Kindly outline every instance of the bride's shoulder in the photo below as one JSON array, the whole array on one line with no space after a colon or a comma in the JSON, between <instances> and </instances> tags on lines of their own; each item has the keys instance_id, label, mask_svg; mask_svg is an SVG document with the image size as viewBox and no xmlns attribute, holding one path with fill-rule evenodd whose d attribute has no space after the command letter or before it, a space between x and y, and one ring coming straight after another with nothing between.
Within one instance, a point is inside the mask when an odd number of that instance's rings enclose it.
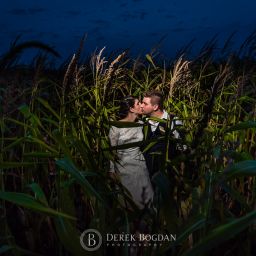
<instances>
[{"instance_id":1,"label":"bride's shoulder","mask_svg":"<svg viewBox=\"0 0 256 256\"><path fill-rule=\"evenodd\" d=\"M137 123L143 125L145 122L142 120L138 120Z\"/></svg>"},{"instance_id":2,"label":"bride's shoulder","mask_svg":"<svg viewBox=\"0 0 256 256\"><path fill-rule=\"evenodd\" d=\"M111 125L109 131L111 133L115 133L119 132L120 128L117 127L113 125Z\"/></svg>"}]
</instances>

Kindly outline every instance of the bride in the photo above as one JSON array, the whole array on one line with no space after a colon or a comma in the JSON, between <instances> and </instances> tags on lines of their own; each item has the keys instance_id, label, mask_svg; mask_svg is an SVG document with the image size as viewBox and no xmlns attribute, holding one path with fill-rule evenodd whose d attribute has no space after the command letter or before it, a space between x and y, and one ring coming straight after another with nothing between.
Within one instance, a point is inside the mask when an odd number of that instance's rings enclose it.
<instances>
[{"instance_id":1,"label":"bride","mask_svg":"<svg viewBox=\"0 0 256 256\"><path fill-rule=\"evenodd\" d=\"M140 209L144 208L146 204L150 203L153 199L153 191L145 161L144 157L139 147L132 147L127 149L119 149L116 151L118 159L117 163L111 162L110 168L110 172L115 173L119 176L122 184L129 191L132 196L133 200ZM143 140L143 135L142 126L136 127L130 127L120 128L113 126L110 129L109 135L111 146L117 146L130 143L138 142ZM121 122L135 122L141 112L141 108L139 100L131 96L127 96L120 102L119 117Z\"/></svg>"}]
</instances>

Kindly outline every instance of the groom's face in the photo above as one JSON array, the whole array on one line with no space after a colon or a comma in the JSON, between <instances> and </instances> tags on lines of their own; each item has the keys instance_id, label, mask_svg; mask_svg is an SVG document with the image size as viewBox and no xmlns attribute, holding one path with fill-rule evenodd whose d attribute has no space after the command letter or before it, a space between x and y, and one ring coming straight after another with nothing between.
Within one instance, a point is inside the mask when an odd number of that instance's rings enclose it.
<instances>
[{"instance_id":1,"label":"groom's face","mask_svg":"<svg viewBox=\"0 0 256 256\"><path fill-rule=\"evenodd\" d=\"M158 106L159 105L154 104L156 105L152 105L151 98L149 97L144 97L142 102L141 105L142 114L149 116L155 111L157 110Z\"/></svg>"}]
</instances>

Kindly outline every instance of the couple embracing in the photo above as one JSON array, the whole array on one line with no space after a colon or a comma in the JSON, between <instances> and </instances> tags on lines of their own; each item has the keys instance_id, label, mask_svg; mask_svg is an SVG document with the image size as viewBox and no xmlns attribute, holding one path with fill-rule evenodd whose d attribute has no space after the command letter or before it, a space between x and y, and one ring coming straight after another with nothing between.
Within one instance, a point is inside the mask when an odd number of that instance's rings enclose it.
<instances>
[{"instance_id":1,"label":"couple embracing","mask_svg":"<svg viewBox=\"0 0 256 256\"><path fill-rule=\"evenodd\" d=\"M169 115L163 108L163 101L164 101L162 93L158 91L150 91L145 93L142 102L131 96L126 97L120 102L119 115L119 121L124 122L142 122L137 119L142 115L146 117L145 121L142 126L120 128L113 126L110 129L109 135L111 146L118 146L130 143L138 142L142 141L146 142L156 139L154 143L142 152L141 148L136 146L126 149L118 149L117 152L118 162L110 162L110 172L115 173L119 177L122 184L130 193L133 200L139 208L143 208L151 202L152 202L154 194L151 182L151 179L154 174L162 170L166 155L166 150L168 150L169 155L174 153L174 146L166 147L166 140L156 140L165 134L167 122L163 122L160 120L172 120L169 127L172 132L170 135L174 138L179 138L179 133L174 129L176 126L181 124L181 122Z\"/></svg>"}]
</instances>

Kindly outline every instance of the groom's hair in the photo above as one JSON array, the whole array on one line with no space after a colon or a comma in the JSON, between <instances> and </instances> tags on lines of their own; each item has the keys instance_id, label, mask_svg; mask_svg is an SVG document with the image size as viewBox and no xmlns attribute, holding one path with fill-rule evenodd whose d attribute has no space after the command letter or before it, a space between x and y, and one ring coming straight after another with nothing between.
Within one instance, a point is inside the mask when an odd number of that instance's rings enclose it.
<instances>
[{"instance_id":1,"label":"groom's hair","mask_svg":"<svg viewBox=\"0 0 256 256\"><path fill-rule=\"evenodd\" d=\"M147 98L151 98L151 104L154 105L158 105L159 108L162 112L163 110L163 105L164 99L163 95L160 91L154 90L149 91L145 92L143 96Z\"/></svg>"}]
</instances>

